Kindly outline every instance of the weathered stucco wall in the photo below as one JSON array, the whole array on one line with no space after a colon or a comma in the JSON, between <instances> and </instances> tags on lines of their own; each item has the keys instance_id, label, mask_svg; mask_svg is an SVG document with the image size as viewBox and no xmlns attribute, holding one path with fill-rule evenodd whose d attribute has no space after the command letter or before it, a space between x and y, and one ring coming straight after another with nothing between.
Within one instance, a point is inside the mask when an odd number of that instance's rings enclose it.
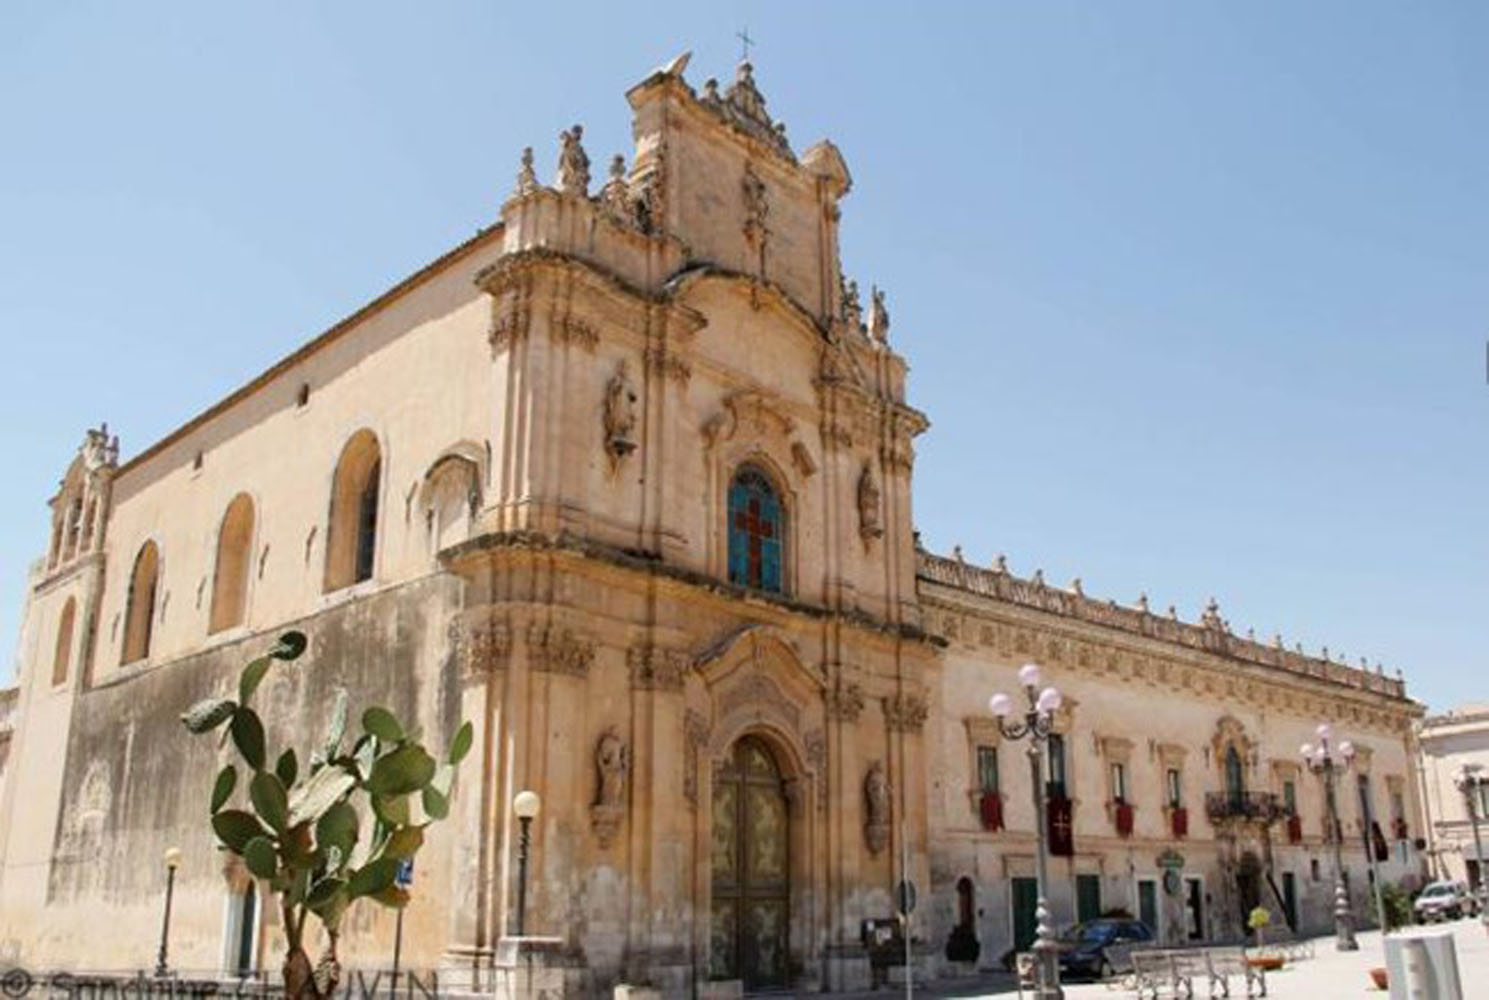
<instances>
[{"instance_id":1,"label":"weathered stucco wall","mask_svg":"<svg viewBox=\"0 0 1489 1000\"><path fill-rule=\"evenodd\" d=\"M44 898L21 901L11 893L0 919L0 947L31 968L129 969L151 967L157 945L165 879L163 853L173 845L183 850L172 918L171 953L175 968L216 971L222 968L229 880L208 823L207 801L216 771L236 754L218 747L215 737L189 735L177 717L186 707L208 696L235 696L238 671L272 637L264 635L167 662L113 684L98 686L77 698L61 773L64 804L38 861L50 855ZM337 686L351 691L351 730L367 705L384 704L421 727L432 746L442 747L458 726L458 695L449 661L447 624L460 596L460 582L447 574L364 597L295 623L312 639L308 652L294 664L276 664L256 696L271 750L294 746L303 768L322 733ZM436 965L445 942L448 916L437 893L426 893L411 907L405 927L406 953L412 965ZM392 915L364 905L348 924L344 953L352 964L379 962L391 947ZM444 832L436 830L419 859L419 878L448 886L449 852ZM277 914L266 914L265 955L277 949Z\"/></svg>"}]
</instances>

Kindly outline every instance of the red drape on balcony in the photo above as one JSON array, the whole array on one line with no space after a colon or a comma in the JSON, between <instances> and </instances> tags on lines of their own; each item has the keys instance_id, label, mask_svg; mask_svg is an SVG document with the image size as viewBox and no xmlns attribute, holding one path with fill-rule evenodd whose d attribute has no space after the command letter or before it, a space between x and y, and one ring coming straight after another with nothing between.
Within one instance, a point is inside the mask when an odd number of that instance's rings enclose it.
<instances>
[{"instance_id":1,"label":"red drape on balcony","mask_svg":"<svg viewBox=\"0 0 1489 1000\"><path fill-rule=\"evenodd\" d=\"M1000 795L996 792L987 791L982 794L980 802L980 811L981 821L984 829L990 831L997 831L1003 829L1002 801Z\"/></svg>"},{"instance_id":2,"label":"red drape on balcony","mask_svg":"<svg viewBox=\"0 0 1489 1000\"><path fill-rule=\"evenodd\" d=\"M1295 814L1287 817L1287 834L1289 843L1295 844L1300 843L1303 837L1303 826L1301 817Z\"/></svg>"},{"instance_id":3,"label":"red drape on balcony","mask_svg":"<svg viewBox=\"0 0 1489 1000\"><path fill-rule=\"evenodd\" d=\"M1047 818L1049 842L1049 851L1052 856L1072 857L1074 853L1073 828L1073 812L1071 800L1064 798L1050 798L1047 803Z\"/></svg>"},{"instance_id":4,"label":"red drape on balcony","mask_svg":"<svg viewBox=\"0 0 1489 1000\"><path fill-rule=\"evenodd\" d=\"M1171 811L1171 827L1173 838L1180 839L1187 837L1188 827L1187 809L1183 807L1174 807Z\"/></svg>"},{"instance_id":5,"label":"red drape on balcony","mask_svg":"<svg viewBox=\"0 0 1489 1000\"><path fill-rule=\"evenodd\" d=\"M1129 837L1133 830L1133 807L1127 802L1117 802L1114 809L1115 823L1118 834L1123 837Z\"/></svg>"}]
</instances>

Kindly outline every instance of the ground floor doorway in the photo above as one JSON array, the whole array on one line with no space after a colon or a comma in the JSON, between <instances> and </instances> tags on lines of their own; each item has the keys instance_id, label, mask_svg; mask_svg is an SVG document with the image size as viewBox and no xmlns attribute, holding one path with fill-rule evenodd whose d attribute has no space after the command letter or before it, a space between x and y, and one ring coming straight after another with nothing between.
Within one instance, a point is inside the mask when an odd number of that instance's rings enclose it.
<instances>
[{"instance_id":1,"label":"ground floor doorway","mask_svg":"<svg viewBox=\"0 0 1489 1000\"><path fill-rule=\"evenodd\" d=\"M789 810L780 767L765 741L748 735L736 742L724 765L715 772L712 805L710 974L712 979L741 980L747 992L783 988L788 985L790 869Z\"/></svg>"}]
</instances>

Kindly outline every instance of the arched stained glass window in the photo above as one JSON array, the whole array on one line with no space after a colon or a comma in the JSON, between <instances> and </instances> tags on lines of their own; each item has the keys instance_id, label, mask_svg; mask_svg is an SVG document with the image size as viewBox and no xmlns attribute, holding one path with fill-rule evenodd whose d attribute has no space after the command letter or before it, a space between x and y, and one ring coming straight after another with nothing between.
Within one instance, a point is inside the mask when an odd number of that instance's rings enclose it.
<instances>
[{"instance_id":1,"label":"arched stained glass window","mask_svg":"<svg viewBox=\"0 0 1489 1000\"><path fill-rule=\"evenodd\" d=\"M785 527L784 509L773 483L758 467L746 465L737 472L730 486L728 501L728 570L730 583L777 593L783 592L782 556Z\"/></svg>"}]
</instances>

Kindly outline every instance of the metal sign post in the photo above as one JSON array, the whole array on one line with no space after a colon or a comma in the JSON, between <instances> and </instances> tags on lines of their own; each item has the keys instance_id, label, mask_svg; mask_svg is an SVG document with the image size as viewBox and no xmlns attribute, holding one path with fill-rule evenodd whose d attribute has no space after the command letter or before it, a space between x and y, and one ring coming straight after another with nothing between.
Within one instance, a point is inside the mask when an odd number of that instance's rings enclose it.
<instances>
[{"instance_id":1,"label":"metal sign post","mask_svg":"<svg viewBox=\"0 0 1489 1000\"><path fill-rule=\"evenodd\" d=\"M393 958L391 994L396 999L400 970L404 912L406 907L401 906L397 909ZM400 888L408 889L413 883L413 859L407 858L399 861L395 876L395 884Z\"/></svg>"},{"instance_id":2,"label":"metal sign post","mask_svg":"<svg viewBox=\"0 0 1489 1000\"><path fill-rule=\"evenodd\" d=\"M911 916L916 904L916 892L914 884L909 877L909 860L907 830L905 820L902 814L900 822L901 856L901 879L896 890L897 902L903 929L905 969L905 997L909 1000L913 997L913 974L911 934Z\"/></svg>"}]
</instances>

